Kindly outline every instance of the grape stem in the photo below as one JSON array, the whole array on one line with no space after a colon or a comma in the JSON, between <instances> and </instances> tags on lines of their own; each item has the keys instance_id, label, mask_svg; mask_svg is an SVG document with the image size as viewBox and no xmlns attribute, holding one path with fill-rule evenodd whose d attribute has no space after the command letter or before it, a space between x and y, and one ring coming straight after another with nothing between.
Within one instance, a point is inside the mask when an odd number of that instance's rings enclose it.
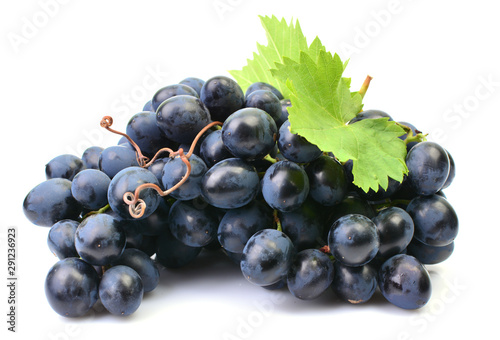
<instances>
[{"instance_id":1,"label":"grape stem","mask_svg":"<svg viewBox=\"0 0 500 340\"><path fill-rule=\"evenodd\" d=\"M369 87L370 83L373 78L373 77L369 76L368 74L360 89L358 93L361 95L362 99L363 99Z\"/></svg>"},{"instance_id":2,"label":"grape stem","mask_svg":"<svg viewBox=\"0 0 500 340\"><path fill-rule=\"evenodd\" d=\"M218 121L213 122L205 126L195 137L187 153L181 148L177 151L167 148L160 149L151 160L144 156L141 151L139 146L127 135L110 128L113 122L112 116L105 116L101 121L100 125L109 131L126 137L136 150L137 160L141 167L146 168L150 166L162 154L168 152L170 158L180 157L186 166L186 173L178 183L167 190L163 191L159 186L153 183L145 183L137 187L134 193L130 192L126 192L123 197L124 202L129 206L129 213L134 218L141 218L144 214L146 209L146 205L145 201L139 198L140 192L146 189L153 189L162 197L166 196L184 184L187 180L191 172L191 165L189 161L200 138L206 131L214 126L220 126L223 124Z\"/></svg>"},{"instance_id":3,"label":"grape stem","mask_svg":"<svg viewBox=\"0 0 500 340\"><path fill-rule=\"evenodd\" d=\"M276 230L283 232L282 231L282 225L280 220L278 216L278 210L275 209L273 212L273 217L274 221L276 224Z\"/></svg>"},{"instance_id":4,"label":"grape stem","mask_svg":"<svg viewBox=\"0 0 500 340\"><path fill-rule=\"evenodd\" d=\"M113 129L111 127L113 123L113 118L110 116L104 116L100 122L100 126L111 132L119 135L125 137L134 148L136 151L136 158L138 163L141 167L145 166L143 165L149 161L148 157L144 156L141 151L140 147L126 134Z\"/></svg>"},{"instance_id":5,"label":"grape stem","mask_svg":"<svg viewBox=\"0 0 500 340\"><path fill-rule=\"evenodd\" d=\"M399 205L408 205L410 202L410 200L402 199L395 199L397 200L393 200L386 202L382 203L373 205L371 206L378 212L379 212L384 209L391 207L393 207Z\"/></svg>"},{"instance_id":6,"label":"grape stem","mask_svg":"<svg viewBox=\"0 0 500 340\"><path fill-rule=\"evenodd\" d=\"M81 221L85 220L88 217L92 215L95 215L103 213L107 211L110 207L110 205L108 204L98 210L94 211L92 211L84 215L81 219Z\"/></svg>"}]
</instances>

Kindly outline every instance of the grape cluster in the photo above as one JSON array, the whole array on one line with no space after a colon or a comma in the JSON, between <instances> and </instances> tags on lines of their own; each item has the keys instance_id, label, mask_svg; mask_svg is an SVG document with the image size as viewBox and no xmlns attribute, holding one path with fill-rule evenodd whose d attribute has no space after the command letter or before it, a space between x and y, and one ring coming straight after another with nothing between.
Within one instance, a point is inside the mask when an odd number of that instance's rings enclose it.
<instances>
[{"instance_id":1,"label":"grape cluster","mask_svg":"<svg viewBox=\"0 0 500 340\"><path fill-rule=\"evenodd\" d=\"M450 185L455 175L455 167L452 156L438 144L414 138L422 134L410 124L401 122L407 133L399 138L407 142L408 152L406 160L409 173L402 183L390 179L388 188L365 192L353 185L352 160L341 164L333 154L321 150L301 136L291 133L287 109L291 104L277 89L267 83L255 83L244 93L238 84L228 77L218 76L205 81L195 78L188 78L158 90L142 111L131 118L118 145L103 148L96 146L87 149L82 156L60 155L46 165L46 180L27 193L23 206L25 215L33 224L50 228L47 241L49 248L60 260L50 269L45 281L45 292L51 307L62 316L75 317L85 315L99 299L110 314L129 315L139 308L144 294L155 289L160 279L158 267L179 268L192 263L203 249L219 249L240 266L244 278L256 285L269 289L287 288L296 298L308 300L317 298L330 287L341 300L356 304L368 301L378 288L387 300L400 308L413 309L426 305L431 293L430 277L424 265L442 262L452 254L458 230L458 217L441 191ZM392 118L383 111L368 110L361 113L348 124L365 119ZM109 118L103 126L109 129L112 122Z\"/></svg>"}]
</instances>

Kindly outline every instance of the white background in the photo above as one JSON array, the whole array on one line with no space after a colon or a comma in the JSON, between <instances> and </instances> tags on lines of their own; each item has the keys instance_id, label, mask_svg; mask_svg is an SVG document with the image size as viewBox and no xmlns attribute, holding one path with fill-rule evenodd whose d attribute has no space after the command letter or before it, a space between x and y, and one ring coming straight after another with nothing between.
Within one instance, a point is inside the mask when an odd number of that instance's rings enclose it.
<instances>
[{"instance_id":1,"label":"white background","mask_svg":"<svg viewBox=\"0 0 500 340\"><path fill-rule=\"evenodd\" d=\"M149 338L255 339L274 338L398 339L493 338L497 335L498 271L498 168L491 164L497 157L498 108L500 104L500 61L498 12L491 1L370 0L360 1L282 1L230 0L182 1L41 1L1 1L0 10L1 36L0 88L2 195L0 270L0 338L14 338L7 330L6 227L18 227L18 338L30 339ZM256 49L256 42L267 43L258 18L259 14L298 19L309 42L317 35L329 50L351 59L346 74L356 89L368 73L374 78L365 100L365 108L383 109L397 120L412 122L451 152L457 165L457 177L446 194L460 216L460 231L453 256L444 263L430 267L434 293L427 306L417 311L403 311L387 303L379 296L365 305L351 306L336 300L330 292L315 301L306 302L295 299L287 292L269 292L246 282L238 268L221 255L202 257L191 267L178 271L162 271L162 283L155 291L147 295L139 310L131 317L121 318L98 311L82 319L66 319L53 312L45 299L43 287L46 273L56 260L46 246L47 229L31 225L22 214L22 201L30 189L44 180L44 165L52 158L63 153L79 154L90 144L105 146L116 144L117 138L102 132L98 125L102 115L114 115L117 129L123 129L129 117L138 112L157 89L190 76L206 79L216 75L228 75L227 70L241 68Z\"/></svg>"}]
</instances>

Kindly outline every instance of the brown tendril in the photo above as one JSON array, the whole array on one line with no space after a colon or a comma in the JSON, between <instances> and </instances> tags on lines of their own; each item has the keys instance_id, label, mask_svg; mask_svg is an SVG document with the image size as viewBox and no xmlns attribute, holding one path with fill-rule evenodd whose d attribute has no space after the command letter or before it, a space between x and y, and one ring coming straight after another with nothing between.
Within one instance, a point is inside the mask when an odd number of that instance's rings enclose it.
<instances>
[{"instance_id":1,"label":"brown tendril","mask_svg":"<svg viewBox=\"0 0 500 340\"><path fill-rule=\"evenodd\" d=\"M185 154L182 148L175 152L169 148L161 148L149 162L145 162L140 166L145 167L149 166L163 153L168 152L170 158L179 157L186 165L186 173L177 184L165 191L161 191L163 190L155 184L151 183L145 183L137 187L134 193L130 192L125 193L123 197L124 202L129 206L129 213L134 218L140 218L144 215L146 208L146 203L141 199L139 197L141 191L149 188L156 190L159 195L163 197L168 195L186 182L191 172L191 166L189 159L193 153L195 147L201 137L207 130L216 125L221 125L223 124L217 121L209 124L202 129L197 135L193 141L187 154ZM104 117L110 119L112 125L112 117ZM103 126L104 118L100 125ZM109 126L105 127L109 130Z\"/></svg>"},{"instance_id":2,"label":"brown tendril","mask_svg":"<svg viewBox=\"0 0 500 340\"><path fill-rule=\"evenodd\" d=\"M113 118L110 116L104 116L100 122L100 126L111 132L119 135L125 137L134 148L136 151L136 159L138 163L142 168L146 162L147 163L149 159L145 156L143 155L139 146L126 134L113 129L111 127L113 123Z\"/></svg>"}]
</instances>

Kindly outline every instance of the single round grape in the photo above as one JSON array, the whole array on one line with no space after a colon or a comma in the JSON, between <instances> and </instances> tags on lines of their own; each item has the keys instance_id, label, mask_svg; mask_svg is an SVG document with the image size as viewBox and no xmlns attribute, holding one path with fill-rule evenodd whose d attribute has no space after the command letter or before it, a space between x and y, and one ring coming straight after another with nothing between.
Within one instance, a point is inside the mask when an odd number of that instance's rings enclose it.
<instances>
[{"instance_id":1,"label":"single round grape","mask_svg":"<svg viewBox=\"0 0 500 340\"><path fill-rule=\"evenodd\" d=\"M191 87L187 85L183 84L171 84L160 89L155 93L151 101L151 105L153 110L153 112L157 112L159 107L164 101L175 96L183 95L187 95L195 97L199 97L198 96L197 92Z\"/></svg>"},{"instance_id":2,"label":"single round grape","mask_svg":"<svg viewBox=\"0 0 500 340\"><path fill-rule=\"evenodd\" d=\"M161 235L157 237L155 250L156 254L155 260L166 268L180 268L185 266L192 262L199 254L202 248L203 247L192 247L186 245L173 236L168 227Z\"/></svg>"},{"instance_id":3,"label":"single round grape","mask_svg":"<svg viewBox=\"0 0 500 340\"><path fill-rule=\"evenodd\" d=\"M259 187L259 178L255 168L239 158L230 158L221 161L209 169L202 178L201 192L204 199L210 204L216 207L224 209L232 209L244 206L252 201L258 193Z\"/></svg>"},{"instance_id":4,"label":"single round grape","mask_svg":"<svg viewBox=\"0 0 500 340\"><path fill-rule=\"evenodd\" d=\"M156 117L158 126L168 139L178 143L186 143L190 144L202 129L211 122L211 114L200 99L192 96L184 95L179 95L166 100L158 107Z\"/></svg>"},{"instance_id":5,"label":"single round grape","mask_svg":"<svg viewBox=\"0 0 500 340\"><path fill-rule=\"evenodd\" d=\"M244 106L248 108L252 107L261 109L267 113L272 117L275 122L278 121L282 113L282 109L281 105L280 100L274 93L268 90L256 90L247 95L245 101Z\"/></svg>"},{"instance_id":6,"label":"single round grape","mask_svg":"<svg viewBox=\"0 0 500 340\"><path fill-rule=\"evenodd\" d=\"M255 82L248 87L245 93L245 97L247 97L252 93L259 90L264 90L271 91L279 100L283 100L284 98L280 91L273 86L267 83L263 82Z\"/></svg>"},{"instance_id":7,"label":"single round grape","mask_svg":"<svg viewBox=\"0 0 500 340\"><path fill-rule=\"evenodd\" d=\"M91 309L98 299L98 294L99 278L95 269L89 264L78 258L66 258L56 263L49 271L45 280L45 294L50 305L58 314L67 317L79 317L84 315Z\"/></svg>"},{"instance_id":8,"label":"single round grape","mask_svg":"<svg viewBox=\"0 0 500 340\"><path fill-rule=\"evenodd\" d=\"M85 169L78 173L74 178L72 182L71 191L74 198L85 208L91 210L97 210L103 207L107 204L107 194L109 185L111 181L107 175L101 171L93 169Z\"/></svg>"},{"instance_id":9,"label":"single round grape","mask_svg":"<svg viewBox=\"0 0 500 340\"><path fill-rule=\"evenodd\" d=\"M129 248L130 249L125 249L121 256L117 260L112 263L112 267L113 266L123 265L131 268L137 272L141 278L144 290L145 293L154 290L158 286L160 279L160 275L158 269L155 264L153 260L145 253L139 249Z\"/></svg>"},{"instance_id":10,"label":"single round grape","mask_svg":"<svg viewBox=\"0 0 500 340\"><path fill-rule=\"evenodd\" d=\"M81 158L82 161L85 169L95 169L99 170L99 161L100 155L104 149L104 148L97 146L93 146L88 148L84 151L84 152Z\"/></svg>"},{"instance_id":11,"label":"single round grape","mask_svg":"<svg viewBox=\"0 0 500 340\"><path fill-rule=\"evenodd\" d=\"M394 120L385 112L380 110L366 110L357 114L355 118L351 119L348 124L352 124L359 121L366 119L368 119L389 118L389 122Z\"/></svg>"},{"instance_id":12,"label":"single round grape","mask_svg":"<svg viewBox=\"0 0 500 340\"><path fill-rule=\"evenodd\" d=\"M75 233L75 249L83 260L93 265L108 265L119 258L125 249L126 243L126 236L123 230L110 215L104 214L96 214L88 217L80 224Z\"/></svg>"},{"instance_id":13,"label":"single round grape","mask_svg":"<svg viewBox=\"0 0 500 340\"><path fill-rule=\"evenodd\" d=\"M383 295L388 301L397 306L404 309L415 309L423 307L429 301L431 294L431 284L430 277L426 269L417 259L412 256L403 254L398 254L385 261L379 270L378 277L378 285Z\"/></svg>"},{"instance_id":14,"label":"single round grape","mask_svg":"<svg viewBox=\"0 0 500 340\"><path fill-rule=\"evenodd\" d=\"M234 112L242 108L244 104L244 95L242 89L233 79L223 76L218 76L208 79L204 84L200 93L200 98L208 109L213 120L223 122Z\"/></svg>"},{"instance_id":15,"label":"single round grape","mask_svg":"<svg viewBox=\"0 0 500 340\"><path fill-rule=\"evenodd\" d=\"M356 267L347 266L342 264L337 260L334 264L334 269L335 275L331 286L336 295L341 299L352 304L359 304L367 302L373 295L377 287L377 271L369 264Z\"/></svg>"},{"instance_id":16,"label":"single round grape","mask_svg":"<svg viewBox=\"0 0 500 340\"><path fill-rule=\"evenodd\" d=\"M420 196L415 198L408 203L407 211L412 218L415 226L414 237L425 244L438 247L445 246L454 241L458 233L459 227L459 223L457 215L451 204L444 198L438 195Z\"/></svg>"},{"instance_id":17,"label":"single round grape","mask_svg":"<svg viewBox=\"0 0 500 340\"><path fill-rule=\"evenodd\" d=\"M71 181L63 178L54 178L43 182L38 185L27 194L23 203L23 211L28 220L32 223L39 226L51 227L58 221L66 219L77 220L82 210L81 206L73 197L71 193Z\"/></svg>"},{"instance_id":18,"label":"single round grape","mask_svg":"<svg viewBox=\"0 0 500 340\"><path fill-rule=\"evenodd\" d=\"M437 264L442 262L449 258L453 252L454 248L454 241L447 245L439 247L427 245L421 242L414 238L408 246L407 249L407 253L413 256L423 264Z\"/></svg>"},{"instance_id":19,"label":"single round grape","mask_svg":"<svg viewBox=\"0 0 500 340\"><path fill-rule=\"evenodd\" d=\"M396 207L391 207L381 211L372 219L376 226L379 239L379 256L387 258L400 253L405 249L413 238L414 230L414 224L410 215L403 209Z\"/></svg>"},{"instance_id":20,"label":"single round grape","mask_svg":"<svg viewBox=\"0 0 500 340\"><path fill-rule=\"evenodd\" d=\"M104 307L112 314L122 316L126 316L135 312L139 307L142 301L144 292L142 281L138 273L131 268L123 265L117 265L119 266L112 267L105 271L99 285L99 296Z\"/></svg>"},{"instance_id":21,"label":"single round grape","mask_svg":"<svg viewBox=\"0 0 500 340\"><path fill-rule=\"evenodd\" d=\"M332 283L334 275L334 269L333 264L328 255L316 249L306 249L298 252L287 274L287 286L291 293L297 298L304 300L311 300L320 296Z\"/></svg>"},{"instance_id":22,"label":"single round grape","mask_svg":"<svg viewBox=\"0 0 500 340\"><path fill-rule=\"evenodd\" d=\"M139 147L142 153L147 156L152 157L156 154L159 149L166 147L173 147L172 142L168 140L160 128L158 127L156 119L156 113L147 111L149 112L141 112L132 116L126 126L126 133Z\"/></svg>"},{"instance_id":23,"label":"single round grape","mask_svg":"<svg viewBox=\"0 0 500 340\"><path fill-rule=\"evenodd\" d=\"M268 286L277 282L286 277L295 256L296 252L292 242L283 232L273 229L265 229L258 232L251 237L243 249L243 255L240 263L240 267L244 277L250 282L259 286Z\"/></svg>"},{"instance_id":24,"label":"single round grape","mask_svg":"<svg viewBox=\"0 0 500 340\"><path fill-rule=\"evenodd\" d=\"M406 164L409 171L408 176L408 180L417 194L422 195L432 195L439 191L443 186L448 178L450 166L450 161L445 149L435 142L426 141L417 144L410 150L406 157Z\"/></svg>"},{"instance_id":25,"label":"single round grape","mask_svg":"<svg viewBox=\"0 0 500 340\"><path fill-rule=\"evenodd\" d=\"M222 140L222 130L217 130L210 133L203 141L200 146L200 155L203 160L208 167L211 167L220 161L229 158L234 158L234 157L224 144Z\"/></svg>"},{"instance_id":26,"label":"single round grape","mask_svg":"<svg viewBox=\"0 0 500 340\"><path fill-rule=\"evenodd\" d=\"M99 162L99 169L107 175L112 179L117 173L126 168L133 166L138 166L137 156L135 151L128 147L120 145L116 145L104 149L100 155Z\"/></svg>"},{"instance_id":27,"label":"single round grape","mask_svg":"<svg viewBox=\"0 0 500 340\"><path fill-rule=\"evenodd\" d=\"M257 108L245 108L235 112L227 118L222 127L222 141L227 148L234 156L248 160L253 160L260 159L267 155L274 147L277 137L278 130L274 121L265 111Z\"/></svg>"},{"instance_id":28,"label":"single round grape","mask_svg":"<svg viewBox=\"0 0 500 340\"><path fill-rule=\"evenodd\" d=\"M298 163L308 163L313 161L322 155L322 151L314 144L311 143L301 136L290 131L290 123L287 119L281 126L279 130L278 148L283 156L289 160Z\"/></svg>"},{"instance_id":29,"label":"single round grape","mask_svg":"<svg viewBox=\"0 0 500 340\"><path fill-rule=\"evenodd\" d=\"M311 198L320 204L326 206L333 206L340 203L346 196L348 188L348 183L344 168L338 161L331 157L323 155L310 163L305 168L310 184L310 193Z\"/></svg>"},{"instance_id":30,"label":"single round grape","mask_svg":"<svg viewBox=\"0 0 500 340\"><path fill-rule=\"evenodd\" d=\"M191 200L201 195L201 183L203 175L207 172L207 167L201 158L194 154L188 159L191 166L191 171L188 178L182 185L169 194L174 198L180 200ZM162 173L162 178L161 182L166 191L179 183L186 174L187 166L180 157L176 157L165 163Z\"/></svg>"},{"instance_id":31,"label":"single round grape","mask_svg":"<svg viewBox=\"0 0 500 340\"><path fill-rule=\"evenodd\" d=\"M307 197L309 192L309 181L306 173L302 167L295 163L288 161L279 161L268 168L261 182L262 189L262 193L266 202L273 208L283 212L287 212L292 211L298 208L303 204Z\"/></svg>"},{"instance_id":32,"label":"single round grape","mask_svg":"<svg viewBox=\"0 0 500 340\"><path fill-rule=\"evenodd\" d=\"M266 204L259 201L253 201L245 206L227 211L219 223L217 236L220 244L224 249L232 253L241 253L249 239L258 231L268 228L272 228L274 223L273 218L272 211Z\"/></svg>"},{"instance_id":33,"label":"single round grape","mask_svg":"<svg viewBox=\"0 0 500 340\"><path fill-rule=\"evenodd\" d=\"M130 215L129 206L123 201L124 194L128 192L135 193L136 188L145 183L159 184L154 174L147 170L139 167L129 167L121 171L111 180L108 191L108 201L111 209L121 217L125 219L130 219L134 218ZM144 200L146 207L143 216L140 218L146 218L156 210L160 201L160 197L154 189L148 188L141 191L139 195L140 199Z\"/></svg>"},{"instance_id":34,"label":"single round grape","mask_svg":"<svg viewBox=\"0 0 500 340\"><path fill-rule=\"evenodd\" d=\"M77 228L80 224L76 221L67 219L58 222L53 225L49 231L47 239L47 243L50 250L55 255L61 260L65 258L74 257L79 257L79 256L75 248L75 235Z\"/></svg>"},{"instance_id":35,"label":"single round grape","mask_svg":"<svg viewBox=\"0 0 500 340\"><path fill-rule=\"evenodd\" d=\"M306 200L300 207L293 211L289 212L278 212L278 217L281 223L282 230L291 240L298 252L309 248L315 248L323 237L324 221L321 214L321 207L318 206L317 203L311 200Z\"/></svg>"},{"instance_id":36,"label":"single round grape","mask_svg":"<svg viewBox=\"0 0 500 340\"><path fill-rule=\"evenodd\" d=\"M450 163L450 168L448 176L444 184L440 190L441 190L445 189L449 187L453 181L453 180L455 177L456 171L455 164L454 160L448 150L446 150Z\"/></svg>"},{"instance_id":37,"label":"single round grape","mask_svg":"<svg viewBox=\"0 0 500 340\"><path fill-rule=\"evenodd\" d=\"M45 169L46 175L46 179L59 178L64 178L70 180L72 180L75 175L84 168L84 164L80 158L73 155L65 154L56 157L51 160L46 164Z\"/></svg>"},{"instance_id":38,"label":"single round grape","mask_svg":"<svg viewBox=\"0 0 500 340\"><path fill-rule=\"evenodd\" d=\"M207 245L216 239L219 221L209 205L201 206L197 205L197 201L183 201L177 200L172 206L168 218L168 224L172 235L185 244L192 247L202 247Z\"/></svg>"},{"instance_id":39,"label":"single round grape","mask_svg":"<svg viewBox=\"0 0 500 340\"><path fill-rule=\"evenodd\" d=\"M338 219L331 227L328 236L328 245L335 259L345 265L356 267L364 265L371 261L377 254L379 247L379 241L376 226L370 219L365 216L357 214L349 214Z\"/></svg>"},{"instance_id":40,"label":"single round grape","mask_svg":"<svg viewBox=\"0 0 500 340\"><path fill-rule=\"evenodd\" d=\"M179 84L187 85L188 86L194 89L198 95L198 97L201 93L201 89L203 86L205 82L205 81L199 78L193 77L187 77L179 82Z\"/></svg>"}]
</instances>

